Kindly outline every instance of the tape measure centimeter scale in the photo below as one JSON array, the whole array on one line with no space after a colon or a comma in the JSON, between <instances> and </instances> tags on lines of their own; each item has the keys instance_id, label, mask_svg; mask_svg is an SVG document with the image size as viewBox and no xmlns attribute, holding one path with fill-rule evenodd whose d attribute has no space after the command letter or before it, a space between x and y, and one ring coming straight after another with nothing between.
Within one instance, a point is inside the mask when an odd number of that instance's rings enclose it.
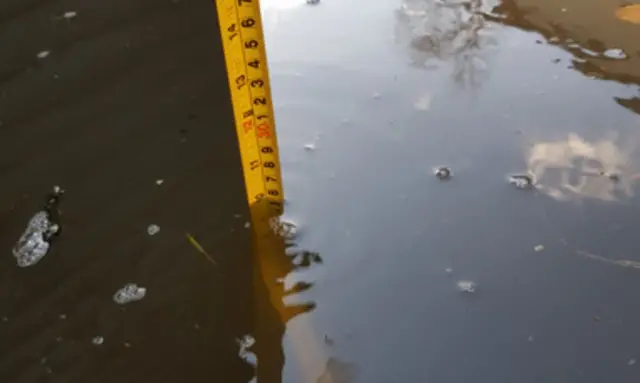
<instances>
[{"instance_id":1,"label":"tape measure centimeter scale","mask_svg":"<svg viewBox=\"0 0 640 383\"><path fill-rule=\"evenodd\" d=\"M277 215L282 214L284 197L282 185L279 156L269 78L262 26L259 0L216 0L216 4L232 103L248 199L250 206L266 200L270 211Z\"/></svg>"}]
</instances>

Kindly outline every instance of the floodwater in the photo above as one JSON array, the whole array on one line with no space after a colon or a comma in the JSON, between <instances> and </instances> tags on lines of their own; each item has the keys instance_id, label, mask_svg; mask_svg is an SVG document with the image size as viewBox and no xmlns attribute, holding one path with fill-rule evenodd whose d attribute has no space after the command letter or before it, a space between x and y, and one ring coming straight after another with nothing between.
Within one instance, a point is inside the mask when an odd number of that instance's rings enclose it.
<instances>
[{"instance_id":1,"label":"floodwater","mask_svg":"<svg viewBox=\"0 0 640 383\"><path fill-rule=\"evenodd\" d=\"M304 282L312 287L284 299L288 304L313 303L313 309L288 321L283 338L284 361L282 380L288 382L638 382L640 375L636 361L640 354L639 310L635 308L640 288L640 244L635 233L640 222L638 197L640 118L640 26L615 19L618 2L539 1L511 0L489 3L474 1L324 1L312 6L297 1L263 0L264 16L287 200L285 218L299 224L298 248L318 252L323 262L282 275L285 288ZM510 174L530 174L536 186L523 191L506 182ZM432 169L449 166L454 176L440 181Z\"/></svg>"},{"instance_id":2,"label":"floodwater","mask_svg":"<svg viewBox=\"0 0 640 383\"><path fill-rule=\"evenodd\" d=\"M640 176L640 156L637 149L640 122L640 26L615 19L618 2L505 0L488 3L446 0L322 1L262 0L262 6L287 203L283 220L297 225L295 234L264 247L256 240L251 260L248 218L239 171L214 20L209 2L155 1L67 2L8 1L0 5L0 44L10 53L0 66L0 245L6 254L0 261L0 381L15 382L197 382L201 381L321 383L456 382L640 382L640 310L635 309L640 283L638 180ZM33 266L19 268L12 252L32 217L43 208L54 184L66 189L55 211L62 229L46 255ZM512 174L530 175L534 187L521 189L507 182ZM433 170L444 165L453 171L450 180L436 177ZM135 298L119 299L121 289L136 283Z\"/></svg>"}]
</instances>

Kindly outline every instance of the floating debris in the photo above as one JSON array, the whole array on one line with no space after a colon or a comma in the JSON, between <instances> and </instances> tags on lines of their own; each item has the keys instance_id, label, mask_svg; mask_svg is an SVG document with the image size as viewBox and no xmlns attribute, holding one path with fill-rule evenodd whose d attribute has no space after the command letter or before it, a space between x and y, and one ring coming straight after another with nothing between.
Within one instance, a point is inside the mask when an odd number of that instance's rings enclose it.
<instances>
[{"instance_id":1,"label":"floating debris","mask_svg":"<svg viewBox=\"0 0 640 383\"><path fill-rule=\"evenodd\" d=\"M293 240L297 235L297 227L294 223L282 220L277 217L273 217L275 218L270 219L270 225L275 234L276 235L281 237L287 240Z\"/></svg>"},{"instance_id":2,"label":"floating debris","mask_svg":"<svg viewBox=\"0 0 640 383\"><path fill-rule=\"evenodd\" d=\"M446 273L451 274L453 271L453 269L451 268L446 268L445 271Z\"/></svg>"},{"instance_id":3,"label":"floating debris","mask_svg":"<svg viewBox=\"0 0 640 383\"><path fill-rule=\"evenodd\" d=\"M97 336L93 338L92 339L92 343L95 345L102 345L104 342L104 338L101 336Z\"/></svg>"},{"instance_id":4,"label":"floating debris","mask_svg":"<svg viewBox=\"0 0 640 383\"><path fill-rule=\"evenodd\" d=\"M599 255L580 250L576 250L576 254L595 260L614 265L636 269L640 269L640 262L636 261L626 260L614 260L603 257Z\"/></svg>"},{"instance_id":5,"label":"floating debris","mask_svg":"<svg viewBox=\"0 0 640 383\"><path fill-rule=\"evenodd\" d=\"M508 182L518 188L523 189L528 189L533 187L534 183L533 177L529 175L523 174L521 175L512 175L508 177Z\"/></svg>"},{"instance_id":6,"label":"floating debris","mask_svg":"<svg viewBox=\"0 0 640 383\"><path fill-rule=\"evenodd\" d=\"M59 317L59 319L63 320L67 319L67 315L65 314L60 314Z\"/></svg>"},{"instance_id":7,"label":"floating debris","mask_svg":"<svg viewBox=\"0 0 640 383\"><path fill-rule=\"evenodd\" d=\"M187 232L186 235L188 240L196 249L198 251L206 257L209 261L215 265L219 265L217 263L206 251L199 243L191 234Z\"/></svg>"},{"instance_id":8,"label":"floating debris","mask_svg":"<svg viewBox=\"0 0 640 383\"><path fill-rule=\"evenodd\" d=\"M250 349L255 343L255 338L249 334L245 334L242 338L236 339L236 341L239 347L238 356L247 361L253 364L258 360L255 355Z\"/></svg>"},{"instance_id":9,"label":"floating debris","mask_svg":"<svg viewBox=\"0 0 640 383\"><path fill-rule=\"evenodd\" d=\"M163 179L157 179L155 183L157 183L155 184L159 186L161 185L165 182L164 181Z\"/></svg>"},{"instance_id":10,"label":"floating debris","mask_svg":"<svg viewBox=\"0 0 640 383\"><path fill-rule=\"evenodd\" d=\"M607 49L604 53L603 51L603 56L610 59L621 60L626 59L627 57L626 53L621 49L615 48L611 49Z\"/></svg>"},{"instance_id":11,"label":"floating debris","mask_svg":"<svg viewBox=\"0 0 640 383\"><path fill-rule=\"evenodd\" d=\"M18 241L14 246L12 251L19 267L25 267L32 266L39 262L49 251L51 243L60 233L60 224L55 222L59 219L58 207L59 201L64 192L62 188L58 186L54 186L52 193L48 194L45 206L43 210L35 214L29 221L25 230Z\"/></svg>"},{"instance_id":12,"label":"floating debris","mask_svg":"<svg viewBox=\"0 0 640 383\"><path fill-rule=\"evenodd\" d=\"M636 362L636 359L630 359L627 364L628 366L632 366L636 364L637 360Z\"/></svg>"},{"instance_id":13,"label":"floating debris","mask_svg":"<svg viewBox=\"0 0 640 383\"><path fill-rule=\"evenodd\" d=\"M147 288L141 287L134 283L129 283L119 290L113 295L113 299L115 303L120 304L126 304L134 301L138 301L144 298L146 294Z\"/></svg>"},{"instance_id":14,"label":"floating debris","mask_svg":"<svg viewBox=\"0 0 640 383\"><path fill-rule=\"evenodd\" d=\"M544 250L544 246L542 245L538 245L534 247L534 251L536 252L540 252L540 251Z\"/></svg>"},{"instance_id":15,"label":"floating debris","mask_svg":"<svg viewBox=\"0 0 640 383\"><path fill-rule=\"evenodd\" d=\"M471 281L466 280L462 280L457 282L457 286L460 291L469 293L473 293L475 292L477 287L475 283Z\"/></svg>"},{"instance_id":16,"label":"floating debris","mask_svg":"<svg viewBox=\"0 0 640 383\"><path fill-rule=\"evenodd\" d=\"M315 151L316 149L316 145L313 143L309 144L305 144L304 146L304 149L308 151Z\"/></svg>"},{"instance_id":17,"label":"floating debris","mask_svg":"<svg viewBox=\"0 0 640 383\"><path fill-rule=\"evenodd\" d=\"M446 180L451 178L452 176L452 172L450 168L446 167L439 167L434 169L434 172L435 176L442 180Z\"/></svg>"},{"instance_id":18,"label":"floating debris","mask_svg":"<svg viewBox=\"0 0 640 383\"><path fill-rule=\"evenodd\" d=\"M37 58L39 59L43 59L49 56L51 52L47 50L43 50L37 54Z\"/></svg>"},{"instance_id":19,"label":"floating debris","mask_svg":"<svg viewBox=\"0 0 640 383\"><path fill-rule=\"evenodd\" d=\"M77 12L73 11L66 11L62 16L62 18L67 19L72 19L76 17L77 16Z\"/></svg>"},{"instance_id":20,"label":"floating debris","mask_svg":"<svg viewBox=\"0 0 640 383\"><path fill-rule=\"evenodd\" d=\"M247 229L251 227L251 224L248 220L246 223L245 221L244 228L245 228Z\"/></svg>"},{"instance_id":21,"label":"floating debris","mask_svg":"<svg viewBox=\"0 0 640 383\"><path fill-rule=\"evenodd\" d=\"M152 236L157 234L160 230L160 228L159 226L155 224L152 224L148 226L147 231L148 235Z\"/></svg>"}]
</instances>

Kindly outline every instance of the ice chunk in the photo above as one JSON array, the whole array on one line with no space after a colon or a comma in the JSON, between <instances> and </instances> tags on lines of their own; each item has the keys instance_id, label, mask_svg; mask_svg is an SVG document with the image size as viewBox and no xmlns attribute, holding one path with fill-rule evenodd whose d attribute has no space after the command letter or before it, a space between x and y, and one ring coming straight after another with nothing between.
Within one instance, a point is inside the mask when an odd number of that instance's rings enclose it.
<instances>
[{"instance_id":1,"label":"ice chunk","mask_svg":"<svg viewBox=\"0 0 640 383\"><path fill-rule=\"evenodd\" d=\"M20 238L13 248L13 254L17 261L18 266L22 267L26 267L34 265L40 261L47 253L50 247L49 239L59 231L59 226L50 222L49 218L49 214L45 211L40 211L31 218L25 230Z\"/></svg>"}]
</instances>

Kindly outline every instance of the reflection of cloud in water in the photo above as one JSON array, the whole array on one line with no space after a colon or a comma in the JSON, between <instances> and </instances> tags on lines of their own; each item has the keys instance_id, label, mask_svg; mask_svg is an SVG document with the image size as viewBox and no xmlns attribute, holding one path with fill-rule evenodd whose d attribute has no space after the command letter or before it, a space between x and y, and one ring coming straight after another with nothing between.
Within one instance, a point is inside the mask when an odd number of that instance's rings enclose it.
<instances>
[{"instance_id":1,"label":"reflection of cloud in water","mask_svg":"<svg viewBox=\"0 0 640 383\"><path fill-rule=\"evenodd\" d=\"M633 191L632 187L639 175L631 162L631 154L635 151L633 147L622 149L614 142L616 137L590 142L571 132L566 140L538 142L530 147L527 156L527 164L529 171L535 175L538 188L546 194L558 200L568 200L582 198L593 198L608 201L614 201L633 196Z\"/></svg>"},{"instance_id":2,"label":"reflection of cloud in water","mask_svg":"<svg viewBox=\"0 0 640 383\"><path fill-rule=\"evenodd\" d=\"M417 66L429 68L443 61L451 59L453 66L453 76L456 81L463 84L479 85L482 76L486 74L487 66L483 54L486 47L496 45L496 41L490 34L489 29L482 15L483 5L481 0L403 0L400 8L397 12L396 39L398 43L407 45L412 63Z\"/></svg>"}]
</instances>

